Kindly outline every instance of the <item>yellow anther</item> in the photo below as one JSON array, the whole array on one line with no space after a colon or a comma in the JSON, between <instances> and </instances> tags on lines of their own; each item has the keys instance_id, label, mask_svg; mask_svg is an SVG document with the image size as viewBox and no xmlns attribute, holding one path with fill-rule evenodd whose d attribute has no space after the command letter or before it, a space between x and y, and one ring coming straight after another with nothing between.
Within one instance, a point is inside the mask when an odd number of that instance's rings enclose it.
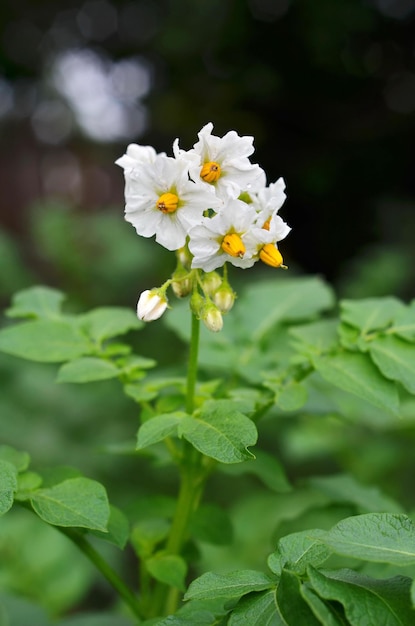
<instances>
[{"instance_id":1,"label":"yellow anther","mask_svg":"<svg viewBox=\"0 0 415 626\"><path fill-rule=\"evenodd\" d=\"M235 233L231 233L226 235L223 240L221 246L224 251L231 256L236 257L242 257L245 253L246 249L242 241L240 236Z\"/></svg>"},{"instance_id":2,"label":"yellow anther","mask_svg":"<svg viewBox=\"0 0 415 626\"><path fill-rule=\"evenodd\" d=\"M156 203L156 207L163 213L172 213L176 211L178 207L179 199L177 195L173 193L168 192L161 195L158 199Z\"/></svg>"},{"instance_id":3,"label":"yellow anther","mask_svg":"<svg viewBox=\"0 0 415 626\"><path fill-rule=\"evenodd\" d=\"M277 248L274 244L269 243L264 245L260 251L259 256L262 261L268 265L277 268L281 267L283 269L287 269L287 266L283 265L283 258L281 254Z\"/></svg>"},{"instance_id":4,"label":"yellow anther","mask_svg":"<svg viewBox=\"0 0 415 626\"><path fill-rule=\"evenodd\" d=\"M262 228L269 231L270 229L271 218L270 218L263 224Z\"/></svg>"},{"instance_id":5,"label":"yellow anther","mask_svg":"<svg viewBox=\"0 0 415 626\"><path fill-rule=\"evenodd\" d=\"M216 162L211 162L211 161L204 164L201 170L200 175L202 179L206 182L211 183L216 182L220 178L221 174L221 170L220 165Z\"/></svg>"}]
</instances>

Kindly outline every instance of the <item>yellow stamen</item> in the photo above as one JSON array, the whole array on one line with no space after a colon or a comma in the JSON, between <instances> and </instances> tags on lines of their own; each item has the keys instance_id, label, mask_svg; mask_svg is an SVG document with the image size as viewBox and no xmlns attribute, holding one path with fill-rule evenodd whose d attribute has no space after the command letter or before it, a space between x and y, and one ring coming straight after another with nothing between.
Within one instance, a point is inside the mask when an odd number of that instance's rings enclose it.
<instances>
[{"instance_id":1,"label":"yellow stamen","mask_svg":"<svg viewBox=\"0 0 415 626\"><path fill-rule=\"evenodd\" d=\"M269 231L270 229L271 218L270 218L264 223L262 228Z\"/></svg>"},{"instance_id":2,"label":"yellow stamen","mask_svg":"<svg viewBox=\"0 0 415 626\"><path fill-rule=\"evenodd\" d=\"M287 269L287 266L283 265L283 258L281 254L274 244L268 243L270 244L265 244L259 253L259 256L262 261L268 265L277 268L281 267L283 269Z\"/></svg>"},{"instance_id":3,"label":"yellow stamen","mask_svg":"<svg viewBox=\"0 0 415 626\"><path fill-rule=\"evenodd\" d=\"M245 253L246 249L242 241L240 236L235 233L231 233L226 235L223 240L221 246L224 251L231 256L236 257L242 257Z\"/></svg>"},{"instance_id":4,"label":"yellow stamen","mask_svg":"<svg viewBox=\"0 0 415 626\"><path fill-rule=\"evenodd\" d=\"M168 192L161 195L158 199L156 203L156 207L163 213L172 213L176 211L178 207L179 199L177 195L173 193Z\"/></svg>"},{"instance_id":5,"label":"yellow stamen","mask_svg":"<svg viewBox=\"0 0 415 626\"><path fill-rule=\"evenodd\" d=\"M202 168L200 174L201 178L206 182L211 183L216 182L220 178L221 174L221 170L220 165L216 162L208 161L210 162L205 163Z\"/></svg>"}]
</instances>

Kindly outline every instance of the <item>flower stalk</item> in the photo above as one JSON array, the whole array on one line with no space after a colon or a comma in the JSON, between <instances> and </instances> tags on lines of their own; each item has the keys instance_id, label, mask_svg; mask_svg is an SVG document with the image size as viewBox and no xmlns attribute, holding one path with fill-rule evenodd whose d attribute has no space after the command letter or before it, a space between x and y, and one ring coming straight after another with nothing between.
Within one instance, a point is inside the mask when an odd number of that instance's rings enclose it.
<instances>
[{"instance_id":1,"label":"flower stalk","mask_svg":"<svg viewBox=\"0 0 415 626\"><path fill-rule=\"evenodd\" d=\"M180 464L180 484L178 497L170 531L165 548L167 553L171 555L180 555L182 549L187 537L192 516L199 505L207 475L207 471L202 465L202 455L188 442L184 440ZM200 334L200 319L192 312L191 321L191 334L187 378L187 390L185 404L186 412L191 415L195 408L195 394L197 378L197 370ZM179 589L157 582L154 592L154 603L153 607L156 611L154 615L162 614L167 615L174 613L177 608L180 593Z\"/></svg>"}]
</instances>

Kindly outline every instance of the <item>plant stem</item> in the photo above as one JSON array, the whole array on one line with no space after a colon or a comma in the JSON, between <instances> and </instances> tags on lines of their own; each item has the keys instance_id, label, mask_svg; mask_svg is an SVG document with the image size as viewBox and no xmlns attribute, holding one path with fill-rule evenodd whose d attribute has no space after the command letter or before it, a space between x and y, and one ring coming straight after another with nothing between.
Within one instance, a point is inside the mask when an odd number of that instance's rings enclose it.
<instances>
[{"instance_id":1,"label":"plant stem","mask_svg":"<svg viewBox=\"0 0 415 626\"><path fill-rule=\"evenodd\" d=\"M180 487L175 512L166 546L166 552L171 555L179 555L187 536L192 515L197 508L199 504L207 474L202 465L202 455L188 442L184 440L180 468ZM186 413L192 414L195 407L195 393L197 377L197 367L200 331L200 320L192 313L191 335L187 378ZM179 599L180 590L158 582L154 590L153 609L156 615L162 612L166 615L172 614L176 611Z\"/></svg>"},{"instance_id":2,"label":"plant stem","mask_svg":"<svg viewBox=\"0 0 415 626\"><path fill-rule=\"evenodd\" d=\"M188 450L188 463L182 468L180 488L175 513L166 547L167 554L179 555L186 540L192 516L199 504L203 491L205 480L205 475L201 467L201 455L191 445L186 443ZM178 603L180 594L180 590L171 586L167 592L165 599L165 614L167 615L175 613Z\"/></svg>"},{"instance_id":3,"label":"plant stem","mask_svg":"<svg viewBox=\"0 0 415 626\"><path fill-rule=\"evenodd\" d=\"M199 348L200 326L200 320L192 313L191 333L187 381L186 410L190 415L194 409L194 403L195 391L197 376L197 365Z\"/></svg>"},{"instance_id":4,"label":"plant stem","mask_svg":"<svg viewBox=\"0 0 415 626\"><path fill-rule=\"evenodd\" d=\"M119 576L103 558L81 534L71 529L62 527L58 529L78 546L78 547L92 563L93 563L128 606L134 615L141 621L142 616L138 600L134 594Z\"/></svg>"}]
</instances>

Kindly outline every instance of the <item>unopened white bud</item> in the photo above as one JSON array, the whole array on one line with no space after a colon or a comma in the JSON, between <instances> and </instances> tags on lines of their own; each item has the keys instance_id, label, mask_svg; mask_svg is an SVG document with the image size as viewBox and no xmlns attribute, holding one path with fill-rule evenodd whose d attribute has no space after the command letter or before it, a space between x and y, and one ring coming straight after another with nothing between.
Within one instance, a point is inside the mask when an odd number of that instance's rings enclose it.
<instances>
[{"instance_id":1,"label":"unopened white bud","mask_svg":"<svg viewBox=\"0 0 415 626\"><path fill-rule=\"evenodd\" d=\"M188 271L187 271L182 267L178 267L174 273L172 277L172 282L171 284L173 291L177 297L181 298L187 296L191 293L193 286L193 282Z\"/></svg>"},{"instance_id":2,"label":"unopened white bud","mask_svg":"<svg viewBox=\"0 0 415 626\"><path fill-rule=\"evenodd\" d=\"M223 326L223 320L222 315L219 309L213 305L206 307L205 311L202 317L202 319L206 327L213 332L218 332L222 330Z\"/></svg>"},{"instance_id":3,"label":"unopened white bud","mask_svg":"<svg viewBox=\"0 0 415 626\"><path fill-rule=\"evenodd\" d=\"M225 285L221 287L214 293L213 298L214 302L219 309L222 313L226 313L230 311L234 305L235 299L235 294L232 289L229 285Z\"/></svg>"},{"instance_id":4,"label":"unopened white bud","mask_svg":"<svg viewBox=\"0 0 415 626\"><path fill-rule=\"evenodd\" d=\"M174 280L171 285L174 293L178 298L182 298L188 296L192 289L192 280L188 279Z\"/></svg>"},{"instance_id":5,"label":"unopened white bud","mask_svg":"<svg viewBox=\"0 0 415 626\"><path fill-rule=\"evenodd\" d=\"M203 288L205 293L211 295L220 287L222 283L222 278L216 271L212 271L205 274L203 278Z\"/></svg>"},{"instance_id":6,"label":"unopened white bud","mask_svg":"<svg viewBox=\"0 0 415 626\"><path fill-rule=\"evenodd\" d=\"M192 258L190 254L188 249L185 247L181 247L183 248L179 248L176 252L176 255L179 263L185 268L190 267Z\"/></svg>"},{"instance_id":7,"label":"unopened white bud","mask_svg":"<svg viewBox=\"0 0 415 626\"><path fill-rule=\"evenodd\" d=\"M137 305L137 315L140 320L147 322L153 321L161 317L167 308L167 298L161 294L159 289L144 290L140 296Z\"/></svg>"}]
</instances>

